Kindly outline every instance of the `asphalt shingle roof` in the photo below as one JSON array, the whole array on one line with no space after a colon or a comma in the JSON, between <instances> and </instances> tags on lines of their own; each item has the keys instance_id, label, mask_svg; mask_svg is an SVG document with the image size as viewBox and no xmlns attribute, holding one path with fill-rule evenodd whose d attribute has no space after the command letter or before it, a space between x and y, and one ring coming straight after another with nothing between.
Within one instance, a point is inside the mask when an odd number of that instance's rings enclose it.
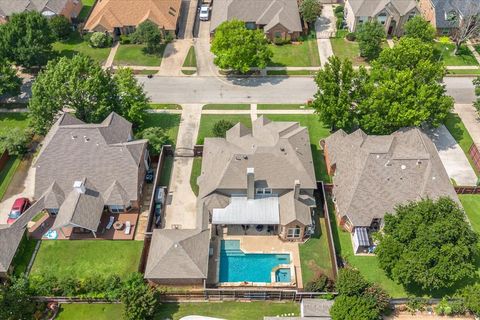
<instances>
[{"instance_id":1,"label":"asphalt shingle roof","mask_svg":"<svg viewBox=\"0 0 480 320\"><path fill-rule=\"evenodd\" d=\"M456 27L457 24L455 22L447 20L447 17L450 12L457 12L463 17L470 14L474 14L474 12L480 13L480 1L476 0L430 0L435 9L436 28L451 28Z\"/></svg>"},{"instance_id":2,"label":"asphalt shingle roof","mask_svg":"<svg viewBox=\"0 0 480 320\"><path fill-rule=\"evenodd\" d=\"M20 13L26 11L36 11L41 12L47 9L55 13L56 14L60 14L67 4L68 0L0 0L0 11L6 16L10 16L15 13Z\"/></svg>"},{"instance_id":3,"label":"asphalt shingle roof","mask_svg":"<svg viewBox=\"0 0 480 320\"><path fill-rule=\"evenodd\" d=\"M383 9L387 7L391 9L396 10L401 17L406 14L416 7L416 0L348 0L354 12L354 16L365 16L372 17L380 13Z\"/></svg>"}]
</instances>

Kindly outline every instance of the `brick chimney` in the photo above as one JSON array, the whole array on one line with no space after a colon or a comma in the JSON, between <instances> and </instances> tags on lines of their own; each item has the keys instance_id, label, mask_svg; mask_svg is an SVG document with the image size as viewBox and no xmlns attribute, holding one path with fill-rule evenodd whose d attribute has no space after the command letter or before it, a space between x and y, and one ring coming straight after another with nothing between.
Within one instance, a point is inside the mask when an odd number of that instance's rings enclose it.
<instances>
[{"instance_id":1,"label":"brick chimney","mask_svg":"<svg viewBox=\"0 0 480 320\"><path fill-rule=\"evenodd\" d=\"M300 182L299 180L295 180L294 183L294 198L297 199L299 198L300 192Z\"/></svg>"}]
</instances>

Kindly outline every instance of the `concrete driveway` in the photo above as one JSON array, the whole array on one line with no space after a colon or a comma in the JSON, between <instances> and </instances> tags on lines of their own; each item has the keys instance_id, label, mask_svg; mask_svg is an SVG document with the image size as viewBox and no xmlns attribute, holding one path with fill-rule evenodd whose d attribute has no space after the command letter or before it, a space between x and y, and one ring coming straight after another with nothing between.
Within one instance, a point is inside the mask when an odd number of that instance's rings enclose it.
<instances>
[{"instance_id":1,"label":"concrete driveway","mask_svg":"<svg viewBox=\"0 0 480 320\"><path fill-rule=\"evenodd\" d=\"M158 75L167 76L182 76L181 70L184 61L187 55L190 48L193 44L192 39L178 39L169 43L166 47L163 56L162 61Z\"/></svg>"},{"instance_id":2,"label":"concrete driveway","mask_svg":"<svg viewBox=\"0 0 480 320\"><path fill-rule=\"evenodd\" d=\"M428 135L432 140L438 150L439 156L444 166L449 177L455 181L458 186L475 186L477 181L476 175L465 154L459 145L455 140L446 127L443 125L428 131Z\"/></svg>"},{"instance_id":3,"label":"concrete driveway","mask_svg":"<svg viewBox=\"0 0 480 320\"><path fill-rule=\"evenodd\" d=\"M197 74L200 76L219 76L218 69L213 63L214 55L210 51L210 21L199 21L199 37L195 41L195 46L197 61Z\"/></svg>"},{"instance_id":4,"label":"concrete driveway","mask_svg":"<svg viewBox=\"0 0 480 320\"><path fill-rule=\"evenodd\" d=\"M333 50L331 44L330 39L335 33L335 18L332 4L324 4L321 15L315 23L317 42L321 65L323 67L327 62L329 57L333 55Z\"/></svg>"},{"instance_id":5,"label":"concrete driveway","mask_svg":"<svg viewBox=\"0 0 480 320\"><path fill-rule=\"evenodd\" d=\"M474 87L472 82L474 79L474 77L444 77L444 83L446 86L447 94L453 97L456 103L461 104L471 104L475 100Z\"/></svg>"}]
</instances>

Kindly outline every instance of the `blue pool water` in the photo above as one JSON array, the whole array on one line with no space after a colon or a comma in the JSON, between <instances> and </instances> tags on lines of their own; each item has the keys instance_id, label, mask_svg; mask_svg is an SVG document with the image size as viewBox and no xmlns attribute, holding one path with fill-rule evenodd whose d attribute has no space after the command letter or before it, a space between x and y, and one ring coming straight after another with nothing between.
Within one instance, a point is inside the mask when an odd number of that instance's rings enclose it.
<instances>
[{"instance_id":1,"label":"blue pool water","mask_svg":"<svg viewBox=\"0 0 480 320\"><path fill-rule=\"evenodd\" d=\"M291 270L288 268L281 268L276 271L275 276L276 282L290 282L291 280Z\"/></svg>"},{"instance_id":2,"label":"blue pool water","mask_svg":"<svg viewBox=\"0 0 480 320\"><path fill-rule=\"evenodd\" d=\"M240 248L240 242L237 240L221 240L220 261L220 267L219 282L241 282L245 281L252 282L258 282L271 283L271 273L273 268L281 264L290 264L290 254L245 254ZM290 269L281 269L282 276L277 276L275 277L281 281L278 282L290 282ZM282 273L284 270L288 270L288 275Z\"/></svg>"}]
</instances>

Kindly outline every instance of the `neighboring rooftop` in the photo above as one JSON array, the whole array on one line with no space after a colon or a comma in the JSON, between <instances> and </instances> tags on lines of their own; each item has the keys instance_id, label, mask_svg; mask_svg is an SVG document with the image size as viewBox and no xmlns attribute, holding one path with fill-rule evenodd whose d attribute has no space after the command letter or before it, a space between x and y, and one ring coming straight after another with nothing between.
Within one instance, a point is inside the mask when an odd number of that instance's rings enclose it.
<instances>
[{"instance_id":1,"label":"neighboring rooftop","mask_svg":"<svg viewBox=\"0 0 480 320\"><path fill-rule=\"evenodd\" d=\"M406 14L416 7L417 3L416 0L348 0L351 6L355 16L363 16L372 17L376 15L386 8L386 7L390 10L394 10L401 16Z\"/></svg>"},{"instance_id":2,"label":"neighboring rooftop","mask_svg":"<svg viewBox=\"0 0 480 320\"><path fill-rule=\"evenodd\" d=\"M215 0L213 3L212 15L210 27L212 33L222 22L236 19L247 22L254 22L258 25L264 26L264 30L268 31L275 26L280 24L286 28L290 32L301 32L302 28L297 0Z\"/></svg>"},{"instance_id":3,"label":"neighboring rooftop","mask_svg":"<svg viewBox=\"0 0 480 320\"><path fill-rule=\"evenodd\" d=\"M480 13L480 2L477 0L430 0L435 9L436 28L451 28L457 25L454 21L448 19L451 15L451 13L459 14L462 18L470 14L474 14L474 12Z\"/></svg>"},{"instance_id":4,"label":"neighboring rooftop","mask_svg":"<svg viewBox=\"0 0 480 320\"><path fill-rule=\"evenodd\" d=\"M367 135L360 129L350 134L346 134L343 130L339 130L324 140L325 149L330 167L335 169L333 194L340 216L347 216L353 226L370 226L374 218L383 218L386 212L393 212L396 205L419 200L424 197L437 198L441 196L449 196L458 202L457 196L433 143L420 128L403 128L390 135L382 136Z\"/></svg>"},{"instance_id":5,"label":"neighboring rooftop","mask_svg":"<svg viewBox=\"0 0 480 320\"><path fill-rule=\"evenodd\" d=\"M10 16L15 13L20 13L26 11L36 11L41 13L46 10L50 11L56 14L60 14L65 7L68 0L0 0L0 15L5 16Z\"/></svg>"}]
</instances>

